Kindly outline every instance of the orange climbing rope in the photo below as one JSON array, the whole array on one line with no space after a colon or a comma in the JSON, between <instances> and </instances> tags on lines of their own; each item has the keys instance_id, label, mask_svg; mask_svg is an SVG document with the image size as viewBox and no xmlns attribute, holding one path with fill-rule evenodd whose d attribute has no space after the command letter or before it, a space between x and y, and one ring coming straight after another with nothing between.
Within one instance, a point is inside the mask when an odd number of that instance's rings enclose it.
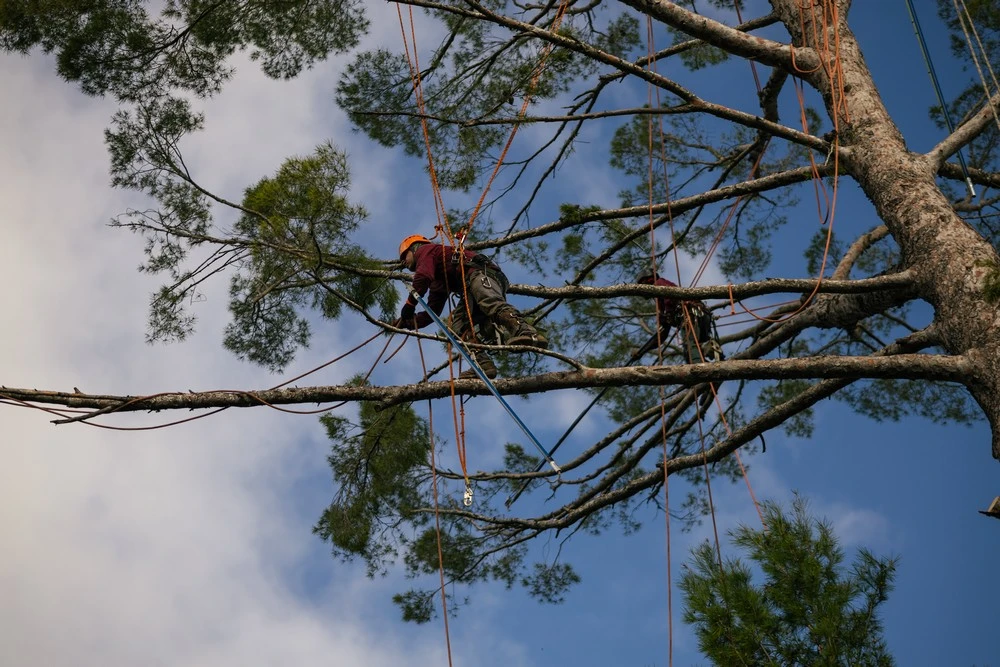
<instances>
[{"instance_id":1,"label":"orange climbing rope","mask_svg":"<svg viewBox=\"0 0 1000 667\"><path fill-rule=\"evenodd\" d=\"M435 456L435 444L433 420L433 408L432 401L428 399L428 431L432 480L432 491L435 519L436 542L438 558L443 622L445 634L447 655L449 667L453 666L450 638L450 631L448 618L446 586L443 557L438 486L438 480ZM418 344L424 380L428 379L428 373L421 343L418 338Z\"/></svg>"},{"instance_id":2,"label":"orange climbing rope","mask_svg":"<svg viewBox=\"0 0 1000 667\"><path fill-rule=\"evenodd\" d=\"M847 110L844 105L843 80L839 55L839 30L837 11L834 3L824 2L822 6L822 39L814 33L814 41L831 85L835 130L839 131L839 112L847 116ZM839 171L839 146L836 131L832 151L834 163L833 194L828 193L813 155L809 153L820 223L827 226L827 236L816 286L805 299L799 299L799 308L781 319L786 319L802 311L817 294L828 262L836 203ZM719 566L723 566L705 445L701 411L697 410L698 425L701 438L705 477ZM724 222L714 239L691 284L697 284L718 247L743 198L739 197L732 205ZM649 144L649 172L651 264L656 268L656 248L652 206L653 187L652 168L652 118L648 122ZM738 449L735 455L752 501L762 524L767 528L761 509ZM704 355L689 310L684 306L685 332L694 340L698 354L704 362ZM721 420L728 435L732 433L714 383L708 383ZM668 202L669 198L669 184L667 176L663 119L659 119L660 147ZM799 81L795 79L795 87L800 106L803 130L808 132L802 88ZM680 272L672 217L668 207L668 219L679 285ZM650 67L655 70L652 56L655 51L652 46L653 34L651 18L647 16L647 29ZM669 508L667 504L666 518L667 531L668 607L670 603L669 582L670 557ZM759 171L767 146L766 142L757 156L750 173L753 178ZM740 302L741 309L754 319L775 322L781 320L759 316ZM666 443L664 439L664 477L665 497L669 499L668 486ZM750 62L759 95L761 87L755 64ZM829 42L829 23L833 24L834 37L832 48ZM737 312L730 285L730 305L734 316ZM739 5L735 2L738 19L742 24ZM657 108L661 105L657 89ZM653 107L651 92L648 106ZM657 320L660 314L657 299ZM672 635L670 641L672 665ZM800 13L805 11L800 5Z\"/></svg>"},{"instance_id":3,"label":"orange climbing rope","mask_svg":"<svg viewBox=\"0 0 1000 667\"><path fill-rule=\"evenodd\" d=\"M459 275L462 288L462 299L469 328L468 335L471 343L476 343L475 328L466 282L464 242L500 169L513 142L521 121L525 116L533 94L545 69L545 64L553 48L552 42L546 44L534 69L517 120L514 124L481 195L474 208L467 223L455 233L448 220L434 163L432 145L429 132L420 71L415 26L412 7L408 8L409 14L409 39L401 8L396 5L407 62L410 73L427 155L431 185L438 221L435 227L435 238L439 232L446 239L454 251L459 253ZM469 483L466 467L465 444L465 418L464 403L456 402L455 375L449 363L451 395L455 416L455 427L461 465L468 489ZM569 5L568 0L563 0L558 7L550 29L554 31L558 29ZM450 342L447 349L449 359L453 358ZM451 292L450 286L446 284L446 291ZM447 266L444 271L447 280ZM455 307L449 302L450 308Z\"/></svg>"},{"instance_id":4,"label":"orange climbing rope","mask_svg":"<svg viewBox=\"0 0 1000 667\"><path fill-rule=\"evenodd\" d=\"M462 287L461 303L465 306L469 341L476 344L475 324L467 291L464 242L501 167L512 144L521 120L525 116L531 97L544 70L545 62L554 45L550 43L545 46L539 63L535 68L518 117L468 222L456 234L451 229L434 163L432 146L424 101L412 7L409 8L410 41L408 41L401 8L397 5L397 12L424 140L437 219L435 237L439 234L446 238L453 251L459 253L459 277ZM471 489L466 460L466 435L464 402L457 400L455 384L456 376L452 361L454 356L450 340L445 347L449 362L449 378L457 451L466 487L466 502L471 501ZM431 464L434 469L433 478L435 514L445 627L449 666L452 662L447 615L443 561L438 503L438 489L432 437L431 450ZM562 0L550 29L557 30L569 4L568 0ZM445 290L450 294L452 289L447 283L448 268L445 264L443 273L446 281ZM454 304L449 300L449 317L454 318ZM421 347L421 359L423 364L423 353ZM412 40L412 55L409 47ZM446 259L442 252L442 262Z\"/></svg>"},{"instance_id":5,"label":"orange climbing rope","mask_svg":"<svg viewBox=\"0 0 1000 667\"><path fill-rule=\"evenodd\" d=\"M756 319L767 322L778 322L786 320L803 311L815 297L821 285L829 255L839 180L839 110L849 121L849 113L846 107L840 52L838 10L834 2L824 0L821 7L822 38L817 32L816 21L812 21L813 46L819 55L820 64L814 70L805 70L797 65L794 45L791 51L793 67L800 73L810 73L822 68L827 74L831 88L834 129L834 138L830 157L834 160L832 197L827 191L812 153L809 156L821 225L827 225L827 235L817 283L798 309L779 318L770 318L756 315L740 303L741 309ZM697 284L744 197L740 196L734 202L725 221L716 235L691 285ZM800 108L800 121L805 132L809 132L801 83L798 79L793 79ZM751 179L757 174L765 150L761 150L750 172ZM803 35L807 35L805 24L805 8L799 4L800 23ZM833 23L834 43L831 48L828 38L830 23ZM730 292L730 305L735 313L736 302ZM759 80L754 69L758 93L762 93ZM826 212L824 213L821 197L826 203ZM742 21L738 10L738 20Z\"/></svg>"},{"instance_id":6,"label":"orange climbing rope","mask_svg":"<svg viewBox=\"0 0 1000 667\"><path fill-rule=\"evenodd\" d=\"M666 564L667 576L668 660L669 667L673 666L673 622L672 547L670 523L669 473L668 469L669 453L667 440L666 397L664 389L661 385L658 389L660 401L660 424L663 464ZM653 117L651 113L647 118L648 164L647 184L649 205L648 213L651 261L654 277L657 272L655 228L654 224L653 153ZM663 179L666 192L665 197L669 202L670 189L665 146L665 135L662 116L658 116L658 123ZM647 15L647 58L650 70L656 73L654 34L651 16ZM663 365L663 347L661 321L660 299L655 299L657 348L658 364ZM672 211L668 206L667 213L676 270L679 282L680 271L679 262L677 256ZM660 91L650 82L647 87L647 105L653 109L653 95L655 87L656 109L661 106Z\"/></svg>"}]
</instances>

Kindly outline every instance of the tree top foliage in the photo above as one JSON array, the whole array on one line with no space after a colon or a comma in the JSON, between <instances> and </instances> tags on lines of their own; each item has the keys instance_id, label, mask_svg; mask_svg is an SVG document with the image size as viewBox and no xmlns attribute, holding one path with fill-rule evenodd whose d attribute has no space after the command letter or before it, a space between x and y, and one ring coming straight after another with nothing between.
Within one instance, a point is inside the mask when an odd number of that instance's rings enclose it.
<instances>
[{"instance_id":1,"label":"tree top foliage","mask_svg":"<svg viewBox=\"0 0 1000 667\"><path fill-rule=\"evenodd\" d=\"M891 591L898 559L877 557L862 548L849 568L844 565L844 553L830 524L810 517L804 500L797 496L789 513L774 502L762 503L763 527L741 526L731 534L733 544L746 555L747 561L732 557L720 561L715 545L705 542L693 552L690 563L685 566L679 586L685 597L684 621L694 626L700 649L714 664L839 665L887 666L895 664L885 644L879 610Z\"/></svg>"}]
</instances>

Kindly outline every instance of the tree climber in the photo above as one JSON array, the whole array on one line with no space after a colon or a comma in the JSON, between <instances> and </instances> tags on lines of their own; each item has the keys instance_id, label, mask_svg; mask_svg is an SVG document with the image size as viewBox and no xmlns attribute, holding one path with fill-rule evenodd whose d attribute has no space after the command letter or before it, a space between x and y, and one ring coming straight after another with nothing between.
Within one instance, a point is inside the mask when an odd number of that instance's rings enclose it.
<instances>
[{"instance_id":1,"label":"tree climber","mask_svg":"<svg viewBox=\"0 0 1000 667\"><path fill-rule=\"evenodd\" d=\"M457 294L460 302L452 309L451 326L461 340L473 343L477 340L488 343L501 342L508 345L523 345L544 349L548 347L547 340L525 320L524 316L506 301L506 292L509 282L499 266L483 255L468 250L458 251L450 246L433 243L422 235L412 235L404 238L399 247L400 260L404 267L414 272L412 290L422 297L427 292L426 304L436 313L440 315L449 294ZM433 321L426 312L415 313L416 300L410 294L401 310L397 326L412 329L420 329ZM491 379L497 376L497 369L486 350L476 350L473 355L484 374ZM476 377L474 369L468 369L459 374L461 379Z\"/></svg>"},{"instance_id":2,"label":"tree climber","mask_svg":"<svg viewBox=\"0 0 1000 667\"><path fill-rule=\"evenodd\" d=\"M714 325L714 320L709 310L701 300L690 300L679 302L667 296L657 296L657 305L659 332L652 335L650 339L636 354L635 359L667 342L672 326L680 329L686 358L689 364L704 361L719 361L724 358ZM674 282L658 276L653 272L643 272L636 279L636 283L658 286L678 287ZM690 317L691 328L685 324ZM694 337L690 334L693 327Z\"/></svg>"}]
</instances>

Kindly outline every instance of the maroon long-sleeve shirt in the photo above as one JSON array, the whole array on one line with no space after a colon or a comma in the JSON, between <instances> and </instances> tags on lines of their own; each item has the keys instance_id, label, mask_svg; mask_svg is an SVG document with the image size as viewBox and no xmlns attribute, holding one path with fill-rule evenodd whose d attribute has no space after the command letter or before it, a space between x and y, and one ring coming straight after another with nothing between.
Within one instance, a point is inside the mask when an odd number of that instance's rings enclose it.
<instances>
[{"instance_id":1,"label":"maroon long-sleeve shirt","mask_svg":"<svg viewBox=\"0 0 1000 667\"><path fill-rule=\"evenodd\" d=\"M671 298L665 297L657 297L659 317L660 324L668 326L676 324L678 316L678 303ZM676 283L658 276L652 284L655 286L666 286L677 287Z\"/></svg>"},{"instance_id":2,"label":"maroon long-sleeve shirt","mask_svg":"<svg viewBox=\"0 0 1000 667\"><path fill-rule=\"evenodd\" d=\"M452 261L457 250L449 246L428 243L420 245L414 250L415 266L412 284L413 291L422 297L427 294L425 299L427 306L437 314L441 314L449 293L464 294L464 289L459 261ZM416 327L421 328L431 323L431 318L427 313L421 312L416 314ZM472 251L464 250L464 269L466 274L472 269L471 260L478 254ZM407 302L416 306L415 299L409 294Z\"/></svg>"}]
</instances>

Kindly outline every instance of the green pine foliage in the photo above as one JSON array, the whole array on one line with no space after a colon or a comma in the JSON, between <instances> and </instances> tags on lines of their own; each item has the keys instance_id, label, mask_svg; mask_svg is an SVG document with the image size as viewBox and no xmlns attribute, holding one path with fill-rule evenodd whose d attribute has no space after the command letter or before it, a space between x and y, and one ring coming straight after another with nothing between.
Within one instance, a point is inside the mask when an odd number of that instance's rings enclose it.
<instances>
[{"instance_id":1,"label":"green pine foliage","mask_svg":"<svg viewBox=\"0 0 1000 667\"><path fill-rule=\"evenodd\" d=\"M320 145L312 156L289 158L276 174L249 188L241 204L208 191L186 164L180 149L184 138L202 129L204 119L194 106L198 99L215 95L232 74L231 56L245 52L271 78L291 78L332 54L354 48L368 26L361 0L207 2L203 0L170 0L155 4L143 0L43 1L12 0L0 4L0 49L26 53L37 47L55 55L58 73L90 95L115 97L122 105L106 134L113 186L141 191L155 200L156 208L131 210L113 222L145 237L147 259L140 270L167 274L166 284L150 298L149 341L182 340L193 331L196 319L189 307L202 300L201 285L215 274L230 270L231 320L223 343L238 355L273 370L281 370L309 340L311 311L325 318L338 318L345 304L356 310L375 308L383 315L395 308L396 292L385 285L385 269L348 238L365 216L362 207L348 203L349 174L345 155L329 144ZM219 208L240 213L235 236L214 223Z\"/></svg>"},{"instance_id":2,"label":"green pine foliage","mask_svg":"<svg viewBox=\"0 0 1000 667\"><path fill-rule=\"evenodd\" d=\"M715 665L793 665L885 667L895 664L884 640L879 610L891 591L897 563L896 558L878 558L863 548L849 567L845 565L845 555L829 523L810 516L805 500L796 496L790 512L770 501L762 505L765 528L740 527L731 534L732 542L748 559L731 558L720 561L714 546L706 542L694 550L679 585L685 596L684 621L694 626L701 652Z\"/></svg>"},{"instance_id":3,"label":"green pine foliage","mask_svg":"<svg viewBox=\"0 0 1000 667\"><path fill-rule=\"evenodd\" d=\"M167 0L154 9L144 0L7 0L0 4L0 49L27 53L37 46L56 56L58 74L76 83L89 95L109 95L137 103L183 91L201 97L216 94L233 73L228 59L236 52L246 52L272 78L290 78L333 53L341 53L355 46L368 25L362 0L323 0L308 2L275 2L271 0L245 0L241 2L220 2L204 0Z\"/></svg>"},{"instance_id":4,"label":"green pine foliage","mask_svg":"<svg viewBox=\"0 0 1000 667\"><path fill-rule=\"evenodd\" d=\"M314 529L315 533L332 545L334 555L344 559L360 557L366 562L370 575L384 571L386 564L398 554L401 525L406 518L414 519L414 511L426 501L419 492L426 477L430 441L426 422L417 416L410 406L398 406L383 410L370 403L360 405L360 422L355 424L343 417L328 414L321 418L333 447L328 459L338 491L330 505L322 514Z\"/></svg>"},{"instance_id":5,"label":"green pine foliage","mask_svg":"<svg viewBox=\"0 0 1000 667\"><path fill-rule=\"evenodd\" d=\"M597 64L577 52L557 46L549 50L544 67L538 70L544 47L539 41L511 38L509 31L480 20L475 20L431 8L428 12L441 20L451 33L427 64L422 63L421 82L424 98L433 101L435 119L427 125L438 178L443 187L468 192L491 170L496 153L510 132L505 124L465 123L468 118L479 121L514 120L525 97L530 96L532 109L572 89L574 84L597 71ZM422 156L425 148L410 71L405 53L378 49L357 54L338 83L336 100L357 127L384 146L401 146L409 155ZM589 42L623 58L640 45L637 19L605 3L593 3L565 20L557 30L565 39ZM554 7L549 7L537 17L531 17L513 3L503 0L485 3L492 11L508 12L548 28L554 19Z\"/></svg>"},{"instance_id":6,"label":"green pine foliage","mask_svg":"<svg viewBox=\"0 0 1000 667\"><path fill-rule=\"evenodd\" d=\"M356 310L377 309L386 320L396 305L397 293L379 273L377 261L370 259L350 237L367 217L364 208L349 202L350 175L346 155L329 143L319 146L311 156L288 158L274 177L265 178L247 190L241 207L244 212L234 227L246 248L231 279L230 308L233 318L225 333L224 345L238 355L278 371L292 359L297 349L308 344L310 333L308 315L315 311L328 320L340 317L345 303ZM368 268L370 275L357 272Z\"/></svg>"},{"instance_id":7,"label":"green pine foliage","mask_svg":"<svg viewBox=\"0 0 1000 667\"><path fill-rule=\"evenodd\" d=\"M439 607L438 570L442 566L448 583L469 585L488 580L499 581L509 588L518 583L539 601L552 604L562 603L569 588L580 580L570 564L548 559L528 562L529 551L523 546L502 546L503 532L480 527L458 519L447 511L459 503L448 490L446 474L439 470L440 534L434 519L429 425L408 404L384 408L369 402L362 402L357 423L343 416L328 414L320 418L332 444L328 460L337 492L313 528L313 532L331 545L332 555L341 561L363 561L370 577L386 574L389 568L400 563L409 579L436 583L427 588L416 587L392 596L404 620L422 623L433 619ZM537 462L517 444L507 446L509 463L525 469ZM510 484L499 481L476 485L476 495L487 498L510 491ZM448 592L449 606L454 611L466 601ZM361 383L363 378L355 377L351 383Z\"/></svg>"}]
</instances>

